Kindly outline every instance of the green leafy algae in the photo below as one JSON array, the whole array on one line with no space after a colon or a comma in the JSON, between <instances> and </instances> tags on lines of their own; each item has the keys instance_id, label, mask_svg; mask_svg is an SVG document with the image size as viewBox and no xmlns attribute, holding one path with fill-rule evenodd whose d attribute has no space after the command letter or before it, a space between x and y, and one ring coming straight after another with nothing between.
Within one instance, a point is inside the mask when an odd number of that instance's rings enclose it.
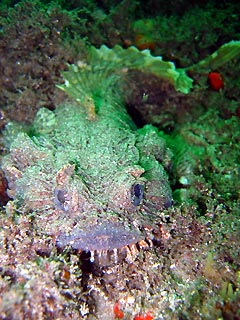
<instances>
[{"instance_id":1,"label":"green leafy algae","mask_svg":"<svg viewBox=\"0 0 240 320\"><path fill-rule=\"evenodd\" d=\"M207 70L211 69L212 70L216 69L220 67L231 60L240 56L240 41L230 41L230 42L223 45L216 51L209 56L198 63L186 68L186 70L196 70L200 72L202 70Z\"/></svg>"},{"instance_id":2,"label":"green leafy algae","mask_svg":"<svg viewBox=\"0 0 240 320\"><path fill-rule=\"evenodd\" d=\"M69 71L62 73L65 80L65 85L58 85L59 88L65 91L74 98L80 99L80 95L90 94L91 96L100 89L106 93L115 85L118 80L121 80L128 70L138 70L144 72L149 73L166 80L173 84L176 90L184 93L188 93L192 87L193 80L187 76L184 69L176 69L174 63L163 61L161 56L153 57L149 50L140 51L135 47L129 47L128 49L124 49L118 45L111 49L104 45L97 49L94 47L90 47L88 63L81 63L78 65L69 65Z\"/></svg>"},{"instance_id":3,"label":"green leafy algae","mask_svg":"<svg viewBox=\"0 0 240 320\"><path fill-rule=\"evenodd\" d=\"M149 50L140 51L135 47L131 47L124 49L118 45L111 49L104 45L97 49L91 46L89 50L88 63L81 62L77 65L69 65L69 70L62 73L66 83L57 87L65 91L71 96L79 101L84 101L89 109L90 117L94 117L94 113L96 108L94 100L101 94L109 94L118 82L122 81L128 70L138 70L145 73L152 74L160 78L168 81L174 86L176 90L186 94L193 88L193 80L187 74L187 70L196 70L200 72L203 70L215 69L240 55L240 41L232 41L220 47L220 48L208 57L198 63L186 68L176 68L173 62L163 61L161 56L152 56Z\"/></svg>"}]
</instances>

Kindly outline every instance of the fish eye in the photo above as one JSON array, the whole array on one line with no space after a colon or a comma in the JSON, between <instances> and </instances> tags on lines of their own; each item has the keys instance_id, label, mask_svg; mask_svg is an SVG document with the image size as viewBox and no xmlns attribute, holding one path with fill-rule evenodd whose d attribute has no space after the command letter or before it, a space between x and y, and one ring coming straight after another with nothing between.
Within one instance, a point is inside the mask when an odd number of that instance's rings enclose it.
<instances>
[{"instance_id":1,"label":"fish eye","mask_svg":"<svg viewBox=\"0 0 240 320\"><path fill-rule=\"evenodd\" d=\"M141 202L143 198L144 194L144 185L140 184L139 185L138 183L133 185L131 194L132 198L132 202L134 206L136 206L140 205Z\"/></svg>"},{"instance_id":2,"label":"fish eye","mask_svg":"<svg viewBox=\"0 0 240 320\"><path fill-rule=\"evenodd\" d=\"M62 190L56 189L55 188L54 195L55 201L55 205L61 209L61 210L66 211L68 208L68 203L67 198L68 196L66 192Z\"/></svg>"},{"instance_id":3,"label":"fish eye","mask_svg":"<svg viewBox=\"0 0 240 320\"><path fill-rule=\"evenodd\" d=\"M57 198L57 199L62 205L65 201L65 194L63 190L55 190L55 194Z\"/></svg>"}]
</instances>

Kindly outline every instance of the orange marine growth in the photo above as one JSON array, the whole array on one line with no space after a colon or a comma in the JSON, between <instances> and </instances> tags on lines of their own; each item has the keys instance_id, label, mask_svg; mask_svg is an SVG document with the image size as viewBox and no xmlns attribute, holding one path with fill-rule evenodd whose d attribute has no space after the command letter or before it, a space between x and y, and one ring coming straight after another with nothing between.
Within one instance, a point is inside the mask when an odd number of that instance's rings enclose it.
<instances>
[{"instance_id":1,"label":"orange marine growth","mask_svg":"<svg viewBox=\"0 0 240 320\"><path fill-rule=\"evenodd\" d=\"M155 47L155 44L153 40L149 37L142 34L139 34L135 36L135 38L134 43L136 47L140 50L144 50L149 49L150 51L154 51Z\"/></svg>"},{"instance_id":2,"label":"orange marine growth","mask_svg":"<svg viewBox=\"0 0 240 320\"><path fill-rule=\"evenodd\" d=\"M113 311L114 311L114 315L115 319L123 319L124 315L123 311L121 310L118 303L117 302L114 306Z\"/></svg>"},{"instance_id":3,"label":"orange marine growth","mask_svg":"<svg viewBox=\"0 0 240 320\"><path fill-rule=\"evenodd\" d=\"M135 316L134 319L135 320L152 320L154 319L152 313L153 312L148 312L144 315L142 315L140 314Z\"/></svg>"},{"instance_id":4,"label":"orange marine growth","mask_svg":"<svg viewBox=\"0 0 240 320\"><path fill-rule=\"evenodd\" d=\"M216 91L220 91L219 90L224 88L224 81L222 75L218 72L210 72L208 75L208 83L211 88L212 89Z\"/></svg>"},{"instance_id":5,"label":"orange marine growth","mask_svg":"<svg viewBox=\"0 0 240 320\"><path fill-rule=\"evenodd\" d=\"M142 315L136 315L134 318L134 320L145 320L145 317Z\"/></svg>"},{"instance_id":6,"label":"orange marine growth","mask_svg":"<svg viewBox=\"0 0 240 320\"><path fill-rule=\"evenodd\" d=\"M145 320L153 320L154 319L152 313L153 312L148 311L150 312L147 312L146 316L145 314Z\"/></svg>"}]
</instances>

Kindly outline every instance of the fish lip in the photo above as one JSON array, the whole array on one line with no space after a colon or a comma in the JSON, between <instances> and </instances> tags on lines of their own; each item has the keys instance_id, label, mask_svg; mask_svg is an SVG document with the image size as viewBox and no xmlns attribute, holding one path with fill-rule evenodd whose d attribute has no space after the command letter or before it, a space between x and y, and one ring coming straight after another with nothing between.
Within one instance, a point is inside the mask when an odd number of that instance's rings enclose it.
<instances>
[{"instance_id":1,"label":"fish lip","mask_svg":"<svg viewBox=\"0 0 240 320\"><path fill-rule=\"evenodd\" d=\"M110 223L98 224L94 225L85 229L74 229L69 234L61 233L58 237L56 241L56 246L61 249L67 246L71 246L73 249L83 251L106 251L110 250L119 249L127 245L130 245L138 242L144 238L140 231L136 229L128 229L120 223Z\"/></svg>"},{"instance_id":2,"label":"fish lip","mask_svg":"<svg viewBox=\"0 0 240 320\"><path fill-rule=\"evenodd\" d=\"M96 273L99 268L109 267L129 258L133 252L133 256L138 253L137 244L141 242L145 238L141 232L137 228L131 229L126 227L120 222L105 222L102 224L96 224L83 230L79 229L72 230L69 234L61 233L56 240L56 246L61 252L67 247L71 249L73 253L78 254L83 264L88 265L88 269L95 273Z\"/></svg>"}]
</instances>

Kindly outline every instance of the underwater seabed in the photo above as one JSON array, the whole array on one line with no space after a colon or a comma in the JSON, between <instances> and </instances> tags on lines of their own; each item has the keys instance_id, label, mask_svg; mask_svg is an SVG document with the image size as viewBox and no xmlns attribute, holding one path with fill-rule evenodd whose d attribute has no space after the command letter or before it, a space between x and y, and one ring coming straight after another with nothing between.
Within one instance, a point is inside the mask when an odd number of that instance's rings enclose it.
<instances>
[{"instance_id":1,"label":"underwater seabed","mask_svg":"<svg viewBox=\"0 0 240 320\"><path fill-rule=\"evenodd\" d=\"M176 34L170 51L171 38L176 26L182 31L205 8L191 9L179 19L176 15L145 18L137 4L121 1L116 12L106 0L102 9L94 2L85 3L80 11L71 7L72 3L47 6L36 0L34 11L32 2L23 2L8 11L3 11L0 22L2 27L0 46L1 86L0 100L5 106L0 114L1 146L0 193L0 319L96 319L103 320L122 319L126 320L183 319L240 319L240 292L239 248L240 178L239 164L240 154L239 59L240 41L229 41L213 50L209 50L210 39L204 34L191 58L185 54L182 61L171 62L157 54L166 47L173 59L178 52L189 51L189 41L181 42L183 35ZM119 25L117 18L126 16L126 9L137 10L139 18ZM201 25L210 18L213 10L209 3L207 13L202 17ZM216 27L224 20L219 8L218 14L212 24ZM84 29L90 22L94 35ZM162 26L162 41L157 30L158 25ZM184 36L191 38L191 29ZM136 35L128 38L129 30ZM78 33L87 40L76 38ZM200 27L196 21L194 32ZM32 53L28 61L22 59ZM165 14L171 14L164 5ZM171 30L165 26L171 22ZM215 34L210 27L209 35ZM231 14L233 26L235 17Z\"/></svg>"}]
</instances>

